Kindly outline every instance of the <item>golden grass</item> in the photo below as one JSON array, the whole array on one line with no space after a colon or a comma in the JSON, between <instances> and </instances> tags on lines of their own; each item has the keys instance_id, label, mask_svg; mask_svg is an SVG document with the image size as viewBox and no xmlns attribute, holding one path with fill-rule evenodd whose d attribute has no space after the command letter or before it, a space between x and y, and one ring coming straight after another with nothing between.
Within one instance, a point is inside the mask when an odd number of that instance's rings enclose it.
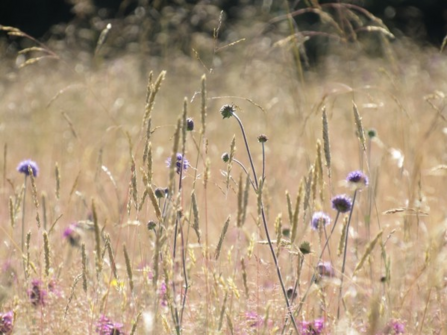
<instances>
[{"instance_id":1,"label":"golden grass","mask_svg":"<svg viewBox=\"0 0 447 335\"><path fill-rule=\"evenodd\" d=\"M327 333L348 334L348 329L381 331L390 319L404 319L408 334L445 333L445 251L446 216L445 170L435 168L446 164L446 119L444 115L447 69L445 56L435 51L397 44L392 46L397 66L384 59L374 59L349 51L331 54L318 69L304 73L303 84L292 69L294 62L287 50L271 50L262 44L243 47L239 44L221 52L220 64L204 77L201 62L189 59L145 60L131 54L90 67L80 62L42 61L18 70L2 62L0 137L5 149L0 195L3 242L0 251L2 261L9 264L0 280L2 312L13 308L16 314L15 333L83 334L94 331L100 313L122 323L127 334L134 327L135 334L173 333L180 319L184 334L281 333L286 310L263 231L258 224L257 197L234 160L230 169L220 158L227 151L248 168L249 164L237 123L221 117L218 111L223 104L235 104L246 129L256 167L262 170L262 152L257 136L266 133L266 176L261 190L271 232L278 217L278 227L292 227L292 236L276 236L282 247L275 246L286 287L293 287L299 275L298 297L291 306L294 310L308 286L321 245L318 233L307 228L314 209L336 216L330 205L331 196L351 192L342 181L350 171L360 169L369 176L370 186L359 193L351 221L342 320L335 324L341 260L336 254L342 223L342 216L323 260L332 260L336 276L313 286L296 321L325 318ZM14 168L24 158L34 159L40 166L40 175L32 181L33 197L26 198L29 253L20 249L20 205L23 177ZM46 286L54 279L58 291L49 292L45 306L32 306L26 293L33 278L41 278ZM178 152L184 137L185 155L194 169L185 170L181 193L177 196L178 175L164 163ZM93 227L82 227L82 249L74 247L61 237L70 222L93 221ZM45 205L50 230L43 233L29 212L40 213L39 192L46 192ZM153 194L155 187L169 187L173 201L167 206ZM196 130L182 134L182 121L186 116L195 118ZM303 257L297 247L304 241L311 241L313 253ZM173 260L172 247L176 219L179 227L176 256ZM184 275L188 276L188 293L182 310ZM154 83L146 83L149 70L158 75ZM146 224L150 219L157 222L156 230L148 230ZM375 128L378 136L368 139L368 129ZM253 58L249 48L265 50ZM160 294L160 284L167 283L166 296ZM329 172L323 173L322 154ZM235 133L235 148L229 144ZM260 321L246 313L256 313ZM296 203L289 200L296 193ZM135 206L125 206L131 199Z\"/></svg>"}]
</instances>

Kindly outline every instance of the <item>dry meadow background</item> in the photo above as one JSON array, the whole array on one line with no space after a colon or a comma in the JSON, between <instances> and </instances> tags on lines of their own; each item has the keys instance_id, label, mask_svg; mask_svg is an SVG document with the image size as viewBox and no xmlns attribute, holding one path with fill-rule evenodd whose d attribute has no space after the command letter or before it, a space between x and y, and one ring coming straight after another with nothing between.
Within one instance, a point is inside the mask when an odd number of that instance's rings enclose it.
<instances>
[{"instance_id":1,"label":"dry meadow background","mask_svg":"<svg viewBox=\"0 0 447 335\"><path fill-rule=\"evenodd\" d=\"M344 181L349 172L360 169L370 178L368 187L358 191L351 219L341 314L337 319L342 256L337 256L345 213L341 215L322 260L332 262L335 276L313 283L296 318L301 334L401 334L390 324L404 324L406 334L446 334L446 215L447 123L445 111L447 86L447 58L439 49L418 46L404 38L390 38L384 28L367 31L353 41L347 30L331 32L340 38L328 44L325 56L315 65L301 68L294 57L303 37L291 38L287 18L273 23L265 19L249 23L235 22L224 38L213 38L212 29L190 35L193 50L187 55L158 35L161 44L159 56L146 54L141 45L129 43L127 50L110 48L127 28L113 22L109 35L96 52L77 49L74 42L51 41L45 46L60 58L28 61L49 53L41 49L18 54L19 50L38 45L23 35L24 44L12 53L5 41L1 46L4 57L0 64L0 141L2 145L0 196L1 241L0 312L14 311L14 334L95 334L101 314L123 325L119 334L294 334L290 321L284 326L287 310L257 207L257 194L249 188L245 222L238 221L240 176L245 187L244 171L233 161L228 185L226 176L228 165L220 159L235 137L235 157L251 171L240 128L234 118L223 119L219 111L224 104L233 104L244 125L258 176L262 169L262 148L256 137L266 134L265 180L262 195L272 240L282 239L281 248L274 244L286 288L293 287L298 278L297 297L289 301L296 312L309 285L326 237L309 227L313 212L324 211L334 220L337 212L331 208L331 197L340 194L354 195ZM182 189L159 201L168 205L159 218L146 190L178 186L179 174L172 179L165 160L172 156L178 119L183 115L185 101L186 115L195 121L194 131L186 132L184 153L191 166L183 172ZM148 91L155 100L151 114L151 172L143 158L147 141L145 116ZM23 159L32 159L41 168L33 189L29 178L24 191L24 176L15 169ZM294 209L298 193L300 201L296 239L291 244L287 231L292 225L285 192L289 193ZM325 156L317 156L317 141L324 146L322 110L326 108L331 161L329 172ZM38 279L46 301L29 301L32 281ZM214 7L210 27L225 29L225 20ZM70 224L76 224L77 246L63 235ZM310 330L304 325L322 318L325 328ZM154 83L162 71L167 71L156 95ZM176 222L178 217L177 255L172 259ZM30 245L21 250L21 238L30 231ZM362 119L362 127L354 120L353 101ZM299 247L310 241L311 254L303 254ZM192 226L197 218L201 236L200 243ZM189 287L184 306L185 283L184 262ZM191 195L194 190L198 214L194 214ZM382 231L374 248L367 246ZM354 269L363 257L364 265L354 273ZM183 314L178 331L176 313ZM359 133L365 132L365 151ZM148 230L148 221L155 222L155 229ZM375 26L378 22L366 21L363 26ZM83 267L81 244L86 256ZM38 228L36 212L42 224ZM23 214L26 230L22 232ZM230 221L223 235L226 219ZM123 245L128 253L127 265Z\"/></svg>"}]
</instances>

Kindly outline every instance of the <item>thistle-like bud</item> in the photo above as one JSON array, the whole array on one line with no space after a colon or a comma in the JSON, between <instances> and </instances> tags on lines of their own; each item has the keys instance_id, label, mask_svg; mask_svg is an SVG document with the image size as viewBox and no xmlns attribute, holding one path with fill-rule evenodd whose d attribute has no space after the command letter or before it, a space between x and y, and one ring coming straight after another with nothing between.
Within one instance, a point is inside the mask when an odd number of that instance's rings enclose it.
<instances>
[{"instance_id":1,"label":"thistle-like bud","mask_svg":"<svg viewBox=\"0 0 447 335\"><path fill-rule=\"evenodd\" d=\"M236 106L227 104L221 107L220 112L224 119L226 118L230 118L235 112L235 107Z\"/></svg>"},{"instance_id":2,"label":"thistle-like bud","mask_svg":"<svg viewBox=\"0 0 447 335\"><path fill-rule=\"evenodd\" d=\"M311 247L309 242L307 241L305 241L300 244L299 249L303 255L306 255L311 253Z\"/></svg>"},{"instance_id":3,"label":"thistle-like bud","mask_svg":"<svg viewBox=\"0 0 447 335\"><path fill-rule=\"evenodd\" d=\"M156 226L156 223L153 221L149 221L147 224L148 231L149 230L155 230Z\"/></svg>"},{"instance_id":4,"label":"thistle-like bud","mask_svg":"<svg viewBox=\"0 0 447 335\"><path fill-rule=\"evenodd\" d=\"M258 136L258 140L260 143L264 143L268 141L268 139L266 135L262 134Z\"/></svg>"},{"instance_id":5,"label":"thistle-like bud","mask_svg":"<svg viewBox=\"0 0 447 335\"><path fill-rule=\"evenodd\" d=\"M374 129L372 128L368 130L367 133L368 137L371 139L372 139L377 136L377 131Z\"/></svg>"},{"instance_id":6,"label":"thistle-like bud","mask_svg":"<svg viewBox=\"0 0 447 335\"><path fill-rule=\"evenodd\" d=\"M156 197L160 199L161 198L165 197L166 195L166 190L163 188L156 188L154 192Z\"/></svg>"},{"instance_id":7,"label":"thistle-like bud","mask_svg":"<svg viewBox=\"0 0 447 335\"><path fill-rule=\"evenodd\" d=\"M226 163L228 162L230 158L228 153L224 153L221 157L222 160Z\"/></svg>"}]
</instances>

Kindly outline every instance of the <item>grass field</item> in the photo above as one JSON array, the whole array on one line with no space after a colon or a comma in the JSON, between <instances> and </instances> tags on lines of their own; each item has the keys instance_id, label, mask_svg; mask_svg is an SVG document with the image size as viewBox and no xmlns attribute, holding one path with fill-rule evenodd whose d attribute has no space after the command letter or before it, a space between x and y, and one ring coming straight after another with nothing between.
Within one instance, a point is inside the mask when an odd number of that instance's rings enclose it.
<instances>
[{"instance_id":1,"label":"grass field","mask_svg":"<svg viewBox=\"0 0 447 335\"><path fill-rule=\"evenodd\" d=\"M299 334L446 334L446 216L447 122L445 114L447 83L446 56L437 49L421 48L403 40L385 44L382 57L371 57L355 43L334 47L318 66L300 73L291 48L247 34L245 40L216 52L202 47L199 58L179 55L147 58L130 52L118 57L64 57L41 60L19 69L25 58L0 62L0 141L2 145L0 204L1 221L0 334L296 334L287 307L289 303ZM343 213L332 208L332 198L345 193L355 203ZM362 171L369 182L346 183L350 172ZM32 159L40 169L34 179L26 163L17 168L24 159ZM243 123L253 165L250 161L237 116ZM325 212L331 219L327 219L313 220L315 212ZM186 118L193 118L194 130L187 130ZM259 141L260 134L267 137L265 144ZM168 168L167 159L177 160Z\"/></svg>"}]
</instances>

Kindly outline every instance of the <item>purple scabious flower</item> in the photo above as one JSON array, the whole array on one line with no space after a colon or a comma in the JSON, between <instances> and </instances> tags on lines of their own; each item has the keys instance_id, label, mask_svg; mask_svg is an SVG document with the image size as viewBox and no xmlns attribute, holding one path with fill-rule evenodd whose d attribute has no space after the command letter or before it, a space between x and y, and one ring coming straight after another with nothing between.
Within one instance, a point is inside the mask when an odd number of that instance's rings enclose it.
<instances>
[{"instance_id":1,"label":"purple scabious flower","mask_svg":"<svg viewBox=\"0 0 447 335\"><path fill-rule=\"evenodd\" d=\"M31 168L34 177L37 177L39 173L39 169L37 164L33 161L28 159L19 163L19 164L17 167L17 171L26 175L27 176L29 176L29 167Z\"/></svg>"},{"instance_id":2,"label":"purple scabious flower","mask_svg":"<svg viewBox=\"0 0 447 335\"><path fill-rule=\"evenodd\" d=\"M322 227L326 226L330 224L330 219L328 215L327 215L323 212L315 212L312 217L311 223L311 227L313 230L317 230L321 227L320 226L320 225L324 225Z\"/></svg>"},{"instance_id":3,"label":"purple scabious flower","mask_svg":"<svg viewBox=\"0 0 447 335\"><path fill-rule=\"evenodd\" d=\"M101 316L97 323L96 324L96 330L97 334L102 335L124 335L125 333L121 330L123 326L123 325L119 323L113 322L108 318L104 315L101 315Z\"/></svg>"},{"instance_id":4,"label":"purple scabious flower","mask_svg":"<svg viewBox=\"0 0 447 335\"><path fill-rule=\"evenodd\" d=\"M14 320L14 315L13 311L10 311L6 313L0 313L0 334L6 335L10 335L12 333Z\"/></svg>"},{"instance_id":5,"label":"purple scabious flower","mask_svg":"<svg viewBox=\"0 0 447 335\"><path fill-rule=\"evenodd\" d=\"M368 185L368 178L363 172L359 171L354 171L349 173L346 179L348 183L349 184L355 188L358 189Z\"/></svg>"},{"instance_id":6,"label":"purple scabious flower","mask_svg":"<svg viewBox=\"0 0 447 335\"><path fill-rule=\"evenodd\" d=\"M303 335L317 335L322 334L322 332L324 328L324 321L322 318L318 318L311 322L307 321L302 321L300 324L300 333Z\"/></svg>"},{"instance_id":7,"label":"purple scabious flower","mask_svg":"<svg viewBox=\"0 0 447 335\"><path fill-rule=\"evenodd\" d=\"M180 153L177 153L176 156L176 170L177 174L180 174L182 169L182 161L183 163L183 170L185 171L188 169L189 165L189 163L187 159L183 157L184 156ZM166 161L167 166L170 167L171 167L171 157L169 157Z\"/></svg>"},{"instance_id":8,"label":"purple scabious flower","mask_svg":"<svg viewBox=\"0 0 447 335\"><path fill-rule=\"evenodd\" d=\"M394 319L391 319L385 328L384 334L389 335L397 335L404 334L405 332L405 325L402 321Z\"/></svg>"},{"instance_id":9,"label":"purple scabious flower","mask_svg":"<svg viewBox=\"0 0 447 335\"><path fill-rule=\"evenodd\" d=\"M76 223L72 223L65 229L63 233L63 237L69 242L71 246L78 247L80 242L81 236L78 231L78 228Z\"/></svg>"},{"instance_id":10,"label":"purple scabious flower","mask_svg":"<svg viewBox=\"0 0 447 335\"><path fill-rule=\"evenodd\" d=\"M332 208L336 210L341 213L345 213L350 211L352 207L352 201L348 196L344 195L338 195L333 198L332 199Z\"/></svg>"},{"instance_id":11,"label":"purple scabious flower","mask_svg":"<svg viewBox=\"0 0 447 335\"><path fill-rule=\"evenodd\" d=\"M251 328L256 328L262 326L264 322L262 317L257 314L257 313L253 311L250 311L245 313L245 317L248 323Z\"/></svg>"},{"instance_id":12,"label":"purple scabious flower","mask_svg":"<svg viewBox=\"0 0 447 335\"><path fill-rule=\"evenodd\" d=\"M335 273L331 263L329 262L319 262L319 263L317 266L318 274L322 277L334 277L335 275Z\"/></svg>"},{"instance_id":13,"label":"purple scabious flower","mask_svg":"<svg viewBox=\"0 0 447 335\"><path fill-rule=\"evenodd\" d=\"M31 304L36 307L40 305L43 306L45 305L45 298L47 295L47 291L42 288L43 283L42 282L42 281L38 279L34 279L31 283L31 287L28 291L28 294Z\"/></svg>"}]
</instances>

